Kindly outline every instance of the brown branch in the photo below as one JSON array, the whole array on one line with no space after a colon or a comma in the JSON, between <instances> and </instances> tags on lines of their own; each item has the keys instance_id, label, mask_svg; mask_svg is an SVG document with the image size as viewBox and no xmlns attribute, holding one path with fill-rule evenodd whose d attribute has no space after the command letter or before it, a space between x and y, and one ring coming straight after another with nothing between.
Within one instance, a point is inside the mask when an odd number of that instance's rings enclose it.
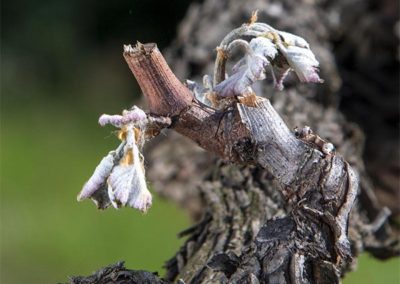
<instances>
[{"instance_id":1,"label":"brown branch","mask_svg":"<svg viewBox=\"0 0 400 284\"><path fill-rule=\"evenodd\" d=\"M146 155L149 165L147 173L152 173L150 180L158 182L163 195L175 200L193 213L192 203L205 213L203 220L185 232L187 238L184 245L167 264L167 279L183 278L187 283L233 282L240 283L308 283L335 283L344 271L336 264L337 240L343 230L354 196L354 190L347 190L355 180L341 157L325 154L314 165L306 162L296 181L288 186L271 177L270 173L258 166L205 162L207 155L176 135L169 135L162 140L158 139ZM361 176L361 192L358 204L352 212L349 233L354 258L364 250L383 260L399 253L397 238L387 222L388 211L382 209L375 195L381 185L386 190L388 180L397 189L396 179L387 174L393 165L384 154L394 152L390 145L397 145L384 133L389 133L387 121L380 119L383 115L376 112L376 105L380 103L386 116L395 104L387 103L390 98L397 98L391 78L399 74L391 67L382 73L382 66L394 66L394 33L390 33L397 19L390 8L394 1L383 1L378 10L369 0L357 4L357 13L351 10L348 0L335 1L330 4L310 5L308 1L284 1L279 5L267 5L258 1L247 1L245 7L237 1L207 1L202 5L194 4L181 25L179 34L169 50L170 63L175 63L173 70L177 74L197 79L212 68L211 57L203 52L220 44L221 31L230 31L248 17L250 10L259 9L260 19L270 24L303 36L310 42L322 66L321 71L326 83L317 87L304 88L294 84L287 84L283 95L272 96L272 103L289 125L310 125L331 139L346 158ZM247 161L229 146L225 147L225 139L236 141L229 134L233 122L238 122L239 105L235 105L227 112L210 111L201 107L186 90L180 92L180 82L172 93L176 95L189 94L190 98L184 105L168 100L158 107L149 101L149 108L157 121L157 115L175 116L153 124L155 132L170 125L168 119L174 123L171 127L192 138L204 148L226 159L243 163L261 164L257 152ZM115 280L120 276L129 283L135 283L134 272L113 266L111 273L103 270L87 278L78 278L81 283L98 283L102 277L108 283L110 274ZM312 161L312 154L321 154L324 146L305 137L300 137L311 150L308 161ZM367 137L367 151L363 153L364 134L352 121L363 113L368 114L368 120L359 119ZM218 71L214 83L225 79L225 64L214 66ZM243 137L253 137L252 129L257 131L257 123L244 129ZM259 94L270 95L271 89L267 83L257 89ZM364 162L377 183L379 188L373 188L364 166ZM331 21L326 13L344 15L342 22ZM141 84L161 79L163 75L151 76L146 80L138 80ZM341 108L347 111L347 121L337 108L339 97L342 101ZM360 107L357 101L373 98L374 103ZM264 136L267 153L275 140ZM371 61L372 56L383 49L385 55ZM267 168L271 162L276 164L272 157L265 157L264 163ZM392 210L399 211L395 198L386 198L392 201ZM251 140L246 149L257 149L255 140ZM381 154L386 163L378 163L376 153ZM373 71L379 70L381 75L371 80ZM387 151L377 151L383 140ZM207 168L210 172L205 178L199 173ZM155 86L142 87L145 94ZM386 100L380 100L383 85ZM194 180L202 180L198 191ZM246 115L252 117L254 109L250 108ZM221 49L217 56L225 58ZM288 135L291 141L297 142L292 135ZM330 181L343 182L335 186ZM161 102L168 93L161 94ZM354 59L359 67L354 70ZM286 168L275 168L278 173ZM339 90L341 80L345 87ZM225 17L214 17L223 13Z\"/></svg>"},{"instance_id":2,"label":"brown branch","mask_svg":"<svg viewBox=\"0 0 400 284\"><path fill-rule=\"evenodd\" d=\"M222 140L237 141L240 136L249 136L241 132L246 131L241 124L235 133L230 133L229 136L221 138L221 127L227 123L227 117L229 117L229 122L232 123L229 115L226 117L224 112L218 112L209 108L205 108L199 105L188 88L181 83L171 71L162 55L155 44L141 44L132 49L126 49L124 53L124 57L138 82L148 103L150 113L157 115L174 117L174 123L173 128L178 132L190 138L197 143L203 148L233 161L239 157L232 157L233 153L227 154L225 151L226 146L231 144L227 141Z\"/></svg>"},{"instance_id":3,"label":"brown branch","mask_svg":"<svg viewBox=\"0 0 400 284\"><path fill-rule=\"evenodd\" d=\"M124 57L137 80L144 94L148 100L148 105L151 112L156 115L165 116L173 116L177 114L190 104L192 97L191 93L186 87L182 85L172 72L161 54L155 44L141 44L139 42L133 51L129 46L125 46Z\"/></svg>"},{"instance_id":4,"label":"brown branch","mask_svg":"<svg viewBox=\"0 0 400 284\"><path fill-rule=\"evenodd\" d=\"M150 112L157 115L174 117L173 129L196 142L203 148L218 155L227 160L234 162L255 162L258 155L269 159L279 159L272 164L260 158L260 162L263 167L281 167L276 169L271 168L272 172L279 176L293 161L298 161L301 155L310 150L303 142L295 138L280 117L272 107L267 100L259 98L260 108L250 108L238 103L228 110L222 111L215 110L205 107L198 103L189 90L177 79L168 66L155 44L139 45L131 51L124 52L124 57L143 91L148 103ZM270 158L265 154L259 155L258 152L265 152L262 148L252 149L254 139L271 139L262 142L275 148L269 149ZM298 169L293 169L290 174L295 175ZM257 121L258 125L252 125L253 120ZM250 133L251 126L253 131L255 133Z\"/></svg>"},{"instance_id":5,"label":"brown branch","mask_svg":"<svg viewBox=\"0 0 400 284\"><path fill-rule=\"evenodd\" d=\"M171 128L193 140L203 148L216 154L228 161L244 164L252 164L264 168L280 182L283 194L294 208L285 219L269 220L264 231L260 230L257 238L265 241L257 241L253 244L265 253L254 255L247 255L248 261L253 260L261 261L267 256L268 262L262 264L267 266L278 265L283 273L296 275L310 266L319 268L318 273L307 276L309 281L314 282L321 278L339 281L341 270L348 266L351 259L351 252L347 232L349 214L355 200L358 188L358 180L352 169L342 157L326 150L326 143L314 135L306 134L298 138L289 130L284 122L266 99L258 98L256 107L234 102L223 111L214 110L199 103L190 92L173 74L155 45L148 44L125 48L124 57L140 85L148 102L152 114L171 116L172 122ZM288 234L277 238L281 242L272 250L268 240L274 237L270 231L283 226ZM268 269L262 273L254 271L257 278L275 281L277 276L280 283L285 283L284 278L279 278L276 271ZM241 271L249 262L243 261L227 274L238 281L244 277ZM190 267L191 274L185 277L196 283L198 276ZM221 258L232 262L230 257ZM260 249L267 244L269 249ZM282 262L282 257L288 260Z\"/></svg>"}]
</instances>

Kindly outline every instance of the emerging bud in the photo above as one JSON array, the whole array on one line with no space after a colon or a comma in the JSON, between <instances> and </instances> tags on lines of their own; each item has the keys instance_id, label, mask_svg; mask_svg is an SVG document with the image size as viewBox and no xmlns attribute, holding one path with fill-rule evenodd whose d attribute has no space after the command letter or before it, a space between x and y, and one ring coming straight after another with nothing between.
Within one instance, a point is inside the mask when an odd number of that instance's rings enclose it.
<instances>
[{"instance_id":1,"label":"emerging bud","mask_svg":"<svg viewBox=\"0 0 400 284\"><path fill-rule=\"evenodd\" d=\"M96 168L92 176L84 186L78 197L78 201L85 199L90 198L95 202L98 208L103 209L107 208L111 203L115 209L124 206L128 206L146 212L151 205L152 201L151 195L147 188L143 163L143 158L140 153L138 145L142 139L140 137L144 131L146 119L146 114L140 109L135 106L131 110L123 111L122 115L102 115L99 120L100 125L111 124L121 129L119 137L123 141L115 151L111 151L100 163Z\"/></svg>"},{"instance_id":2,"label":"emerging bud","mask_svg":"<svg viewBox=\"0 0 400 284\"><path fill-rule=\"evenodd\" d=\"M289 33L276 30L270 26L262 23L250 23L239 28L228 34L221 43L217 50L226 56L217 58L216 66L214 78L225 78L221 73L226 68L220 68L225 65L227 60L235 47L241 47L245 52L244 57L237 62L232 69L233 74L221 82L214 82L215 85L214 90L219 97L245 96L249 94L253 94L251 87L256 81L264 80L269 73L274 82L274 86L279 90L283 90L283 81L292 69L299 78L301 82L306 82L323 83L318 74L319 63L316 59L308 44L303 38Z\"/></svg>"}]
</instances>

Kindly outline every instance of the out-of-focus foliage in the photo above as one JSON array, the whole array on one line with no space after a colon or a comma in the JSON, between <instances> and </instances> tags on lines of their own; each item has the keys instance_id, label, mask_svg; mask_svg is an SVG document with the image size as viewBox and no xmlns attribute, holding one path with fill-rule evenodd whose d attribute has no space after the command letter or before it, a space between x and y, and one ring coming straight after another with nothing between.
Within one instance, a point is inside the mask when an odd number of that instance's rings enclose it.
<instances>
[{"instance_id":1,"label":"out-of-focus foliage","mask_svg":"<svg viewBox=\"0 0 400 284\"><path fill-rule=\"evenodd\" d=\"M39 102L4 111L5 118L2 124L1 235L1 283L54 283L67 280L65 276L77 274L88 274L99 267L121 260L127 260L127 266L162 272L162 266L165 260L172 256L181 244L175 234L190 225L183 212L179 211L173 204L155 198L153 210L145 215L131 209L98 211L91 201L79 203L75 200L77 194L104 152L120 143L109 130L97 128L96 116L91 114L83 115L84 109L69 103L60 104Z\"/></svg>"},{"instance_id":2,"label":"out-of-focus foliage","mask_svg":"<svg viewBox=\"0 0 400 284\"><path fill-rule=\"evenodd\" d=\"M76 196L103 155L119 143L112 129L98 127L97 120L101 113L117 113L133 104L139 93L135 81L122 57L122 45L136 41L155 42L162 48L173 38L179 20L183 17L189 1L180 0L166 1L147 0L135 1L70 1L64 0L18 1L2 0L1 19L1 175L0 183L1 191L0 223L1 259L0 283L53 283L65 281L67 275L88 274L99 267L124 259L127 267L162 272L163 262L173 255L181 243L175 235L190 224L185 214L172 204L155 197L153 209L146 215L127 209L98 212L92 202L76 203ZM387 280L381 283L394 283L398 278L393 273L394 266L398 266L398 261L393 261L388 265L367 261L363 258L358 272L350 276L348 283L378 283L371 277L365 282L351 282L380 269Z\"/></svg>"},{"instance_id":3,"label":"out-of-focus foliage","mask_svg":"<svg viewBox=\"0 0 400 284\"><path fill-rule=\"evenodd\" d=\"M105 212L98 211L91 201L78 203L75 198L102 156L120 143L110 127L102 128L97 123L100 113L117 113L133 104L139 93L136 83L122 56L123 44L129 43L153 41L164 47L173 38L179 19L183 17L188 1L118 1L112 2L84 1L3 1L2 5L1 134L1 283L52 283L67 281L67 275L88 274L102 266L125 259L127 267L163 272L162 265L178 249L181 242L176 235L190 224L187 216L174 205L155 197L153 210L145 215L130 209Z\"/></svg>"}]
</instances>

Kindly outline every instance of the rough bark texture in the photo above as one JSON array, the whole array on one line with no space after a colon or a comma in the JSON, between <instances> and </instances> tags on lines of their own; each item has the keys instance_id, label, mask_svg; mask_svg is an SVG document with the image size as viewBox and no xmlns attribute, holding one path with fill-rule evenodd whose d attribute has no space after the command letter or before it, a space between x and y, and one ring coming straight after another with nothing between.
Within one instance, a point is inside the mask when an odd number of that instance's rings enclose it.
<instances>
[{"instance_id":1,"label":"rough bark texture","mask_svg":"<svg viewBox=\"0 0 400 284\"><path fill-rule=\"evenodd\" d=\"M197 78L200 82L202 74L211 74L215 55L208 52L217 46L224 35L247 20L252 11L258 9L260 21L266 22L279 29L289 31L304 37L309 41L321 64L322 77L326 84L316 86L288 84L283 92L277 93L267 84L261 85L257 93L270 98L275 108L291 127L308 125L323 137L335 144L338 149L351 163L355 162L362 177L362 183L372 191L372 182L363 174L368 172L373 180L375 194L396 216L400 212L399 199L400 170L399 165L399 80L398 41L400 34L398 26L398 2L393 0L383 1L368 0L318 1L276 1L252 0L244 2L238 1L210 1L199 4L193 4L180 27L178 36L167 53L167 58L178 78ZM168 176L178 177L184 189L187 185L187 175L181 175L178 168L169 163L169 175L165 177L163 184L168 180ZM204 154L187 145L188 157L197 152L200 163L196 170L198 176L204 168ZM187 195L175 193L170 194L187 204ZM339 106L351 120L346 120L338 110ZM169 196L169 187L163 187L163 194ZM363 132L352 122L358 123L362 128ZM173 189L179 184L175 179ZM374 213L370 212L369 218L374 218ZM374 201L375 210L380 206ZM364 158L367 166L364 170ZM150 168L150 175L155 176ZM183 161L174 165L180 165Z\"/></svg>"},{"instance_id":2,"label":"rough bark texture","mask_svg":"<svg viewBox=\"0 0 400 284\"><path fill-rule=\"evenodd\" d=\"M132 270L124 268L124 262L120 262L100 269L98 271L89 276L76 276L70 277L70 283L77 284L89 284L93 283L100 284L104 284L115 283L120 284L127 283L160 284L169 283L161 279L160 279L156 273L149 272L141 270Z\"/></svg>"},{"instance_id":3,"label":"rough bark texture","mask_svg":"<svg viewBox=\"0 0 400 284\"><path fill-rule=\"evenodd\" d=\"M192 141L174 135L154 141L147 155L149 178L163 195L182 204L197 220L202 216L198 224L181 234L189 236L186 243L167 264L166 282L181 279L188 283L217 283L221 282L246 283L336 283L343 274L354 266L357 255L365 249L380 259L398 254L397 236L383 216L387 215L376 195L394 212L398 211L398 185L398 155L392 154L387 157L382 153L398 153L398 125L398 67L395 59L397 43L394 33L397 1L295 1L291 0L279 1L206 1L201 4L193 4L181 25L177 39L168 52L173 71L181 78L199 79L202 74L211 74L214 56L211 52L227 32L245 22L253 10L259 9L259 20L268 23L277 28L298 34L307 39L321 63L325 85L313 86L298 85L295 80L289 82L283 92L276 93L267 84L259 85L256 92L270 99L273 107L266 101L260 101L260 106L256 109L237 104L226 114L210 113L196 103L179 114L180 118L173 119L173 129L193 139L204 148L240 165L234 165L220 161L196 147ZM340 155L324 155L318 145L303 138L296 138L289 129L309 125L317 134L335 145ZM356 180L352 167L360 178L359 198L348 219L349 203L353 197ZM364 152L364 134L357 125L346 119L338 110L338 106L362 126L366 134L366 152ZM196 135L200 130L215 136L207 143ZM350 241L351 255L342 238L343 231ZM270 125L283 117L285 127ZM374 188L366 171L372 172L371 178L379 186ZM280 129L284 135L275 133L273 129ZM188 124L204 128L187 128ZM232 133L232 128L242 130ZM375 151L385 146L385 151ZM223 123L215 126L217 120ZM271 136L279 139L271 141Z\"/></svg>"}]
</instances>

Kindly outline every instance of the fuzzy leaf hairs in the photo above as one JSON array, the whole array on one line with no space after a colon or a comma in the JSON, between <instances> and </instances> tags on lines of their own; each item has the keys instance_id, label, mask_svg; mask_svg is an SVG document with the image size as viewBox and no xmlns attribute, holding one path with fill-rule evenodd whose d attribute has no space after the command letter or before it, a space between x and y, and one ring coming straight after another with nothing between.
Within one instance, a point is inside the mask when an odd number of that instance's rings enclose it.
<instances>
[{"instance_id":1,"label":"fuzzy leaf hairs","mask_svg":"<svg viewBox=\"0 0 400 284\"><path fill-rule=\"evenodd\" d=\"M99 209L104 209L111 205L115 208L127 206L146 212L152 204L152 197L147 187L143 162L143 157L139 150L142 146L144 141L144 135L147 119L146 114L139 108L135 106L132 109L123 111L122 115L109 115L103 114L99 119L99 124L103 126L110 124L120 129L118 137L122 141L116 150L110 152L101 161L90 178L86 183L77 198L80 201L89 198L93 200Z\"/></svg>"},{"instance_id":2,"label":"fuzzy leaf hairs","mask_svg":"<svg viewBox=\"0 0 400 284\"><path fill-rule=\"evenodd\" d=\"M275 88L283 90L283 81L290 72L293 70L301 82L306 82L323 83L318 74L319 63L316 59L307 42L302 38L293 34L277 30L266 24L253 21L232 31L225 37L217 48L218 52L214 70L214 86L213 90L219 98L223 98L241 95L253 94L251 86L254 82L265 79L268 74L273 78ZM244 52L244 57L236 63L232 69L233 73L230 77L226 78L225 71L226 62L232 53L236 48L241 48Z\"/></svg>"}]
</instances>

